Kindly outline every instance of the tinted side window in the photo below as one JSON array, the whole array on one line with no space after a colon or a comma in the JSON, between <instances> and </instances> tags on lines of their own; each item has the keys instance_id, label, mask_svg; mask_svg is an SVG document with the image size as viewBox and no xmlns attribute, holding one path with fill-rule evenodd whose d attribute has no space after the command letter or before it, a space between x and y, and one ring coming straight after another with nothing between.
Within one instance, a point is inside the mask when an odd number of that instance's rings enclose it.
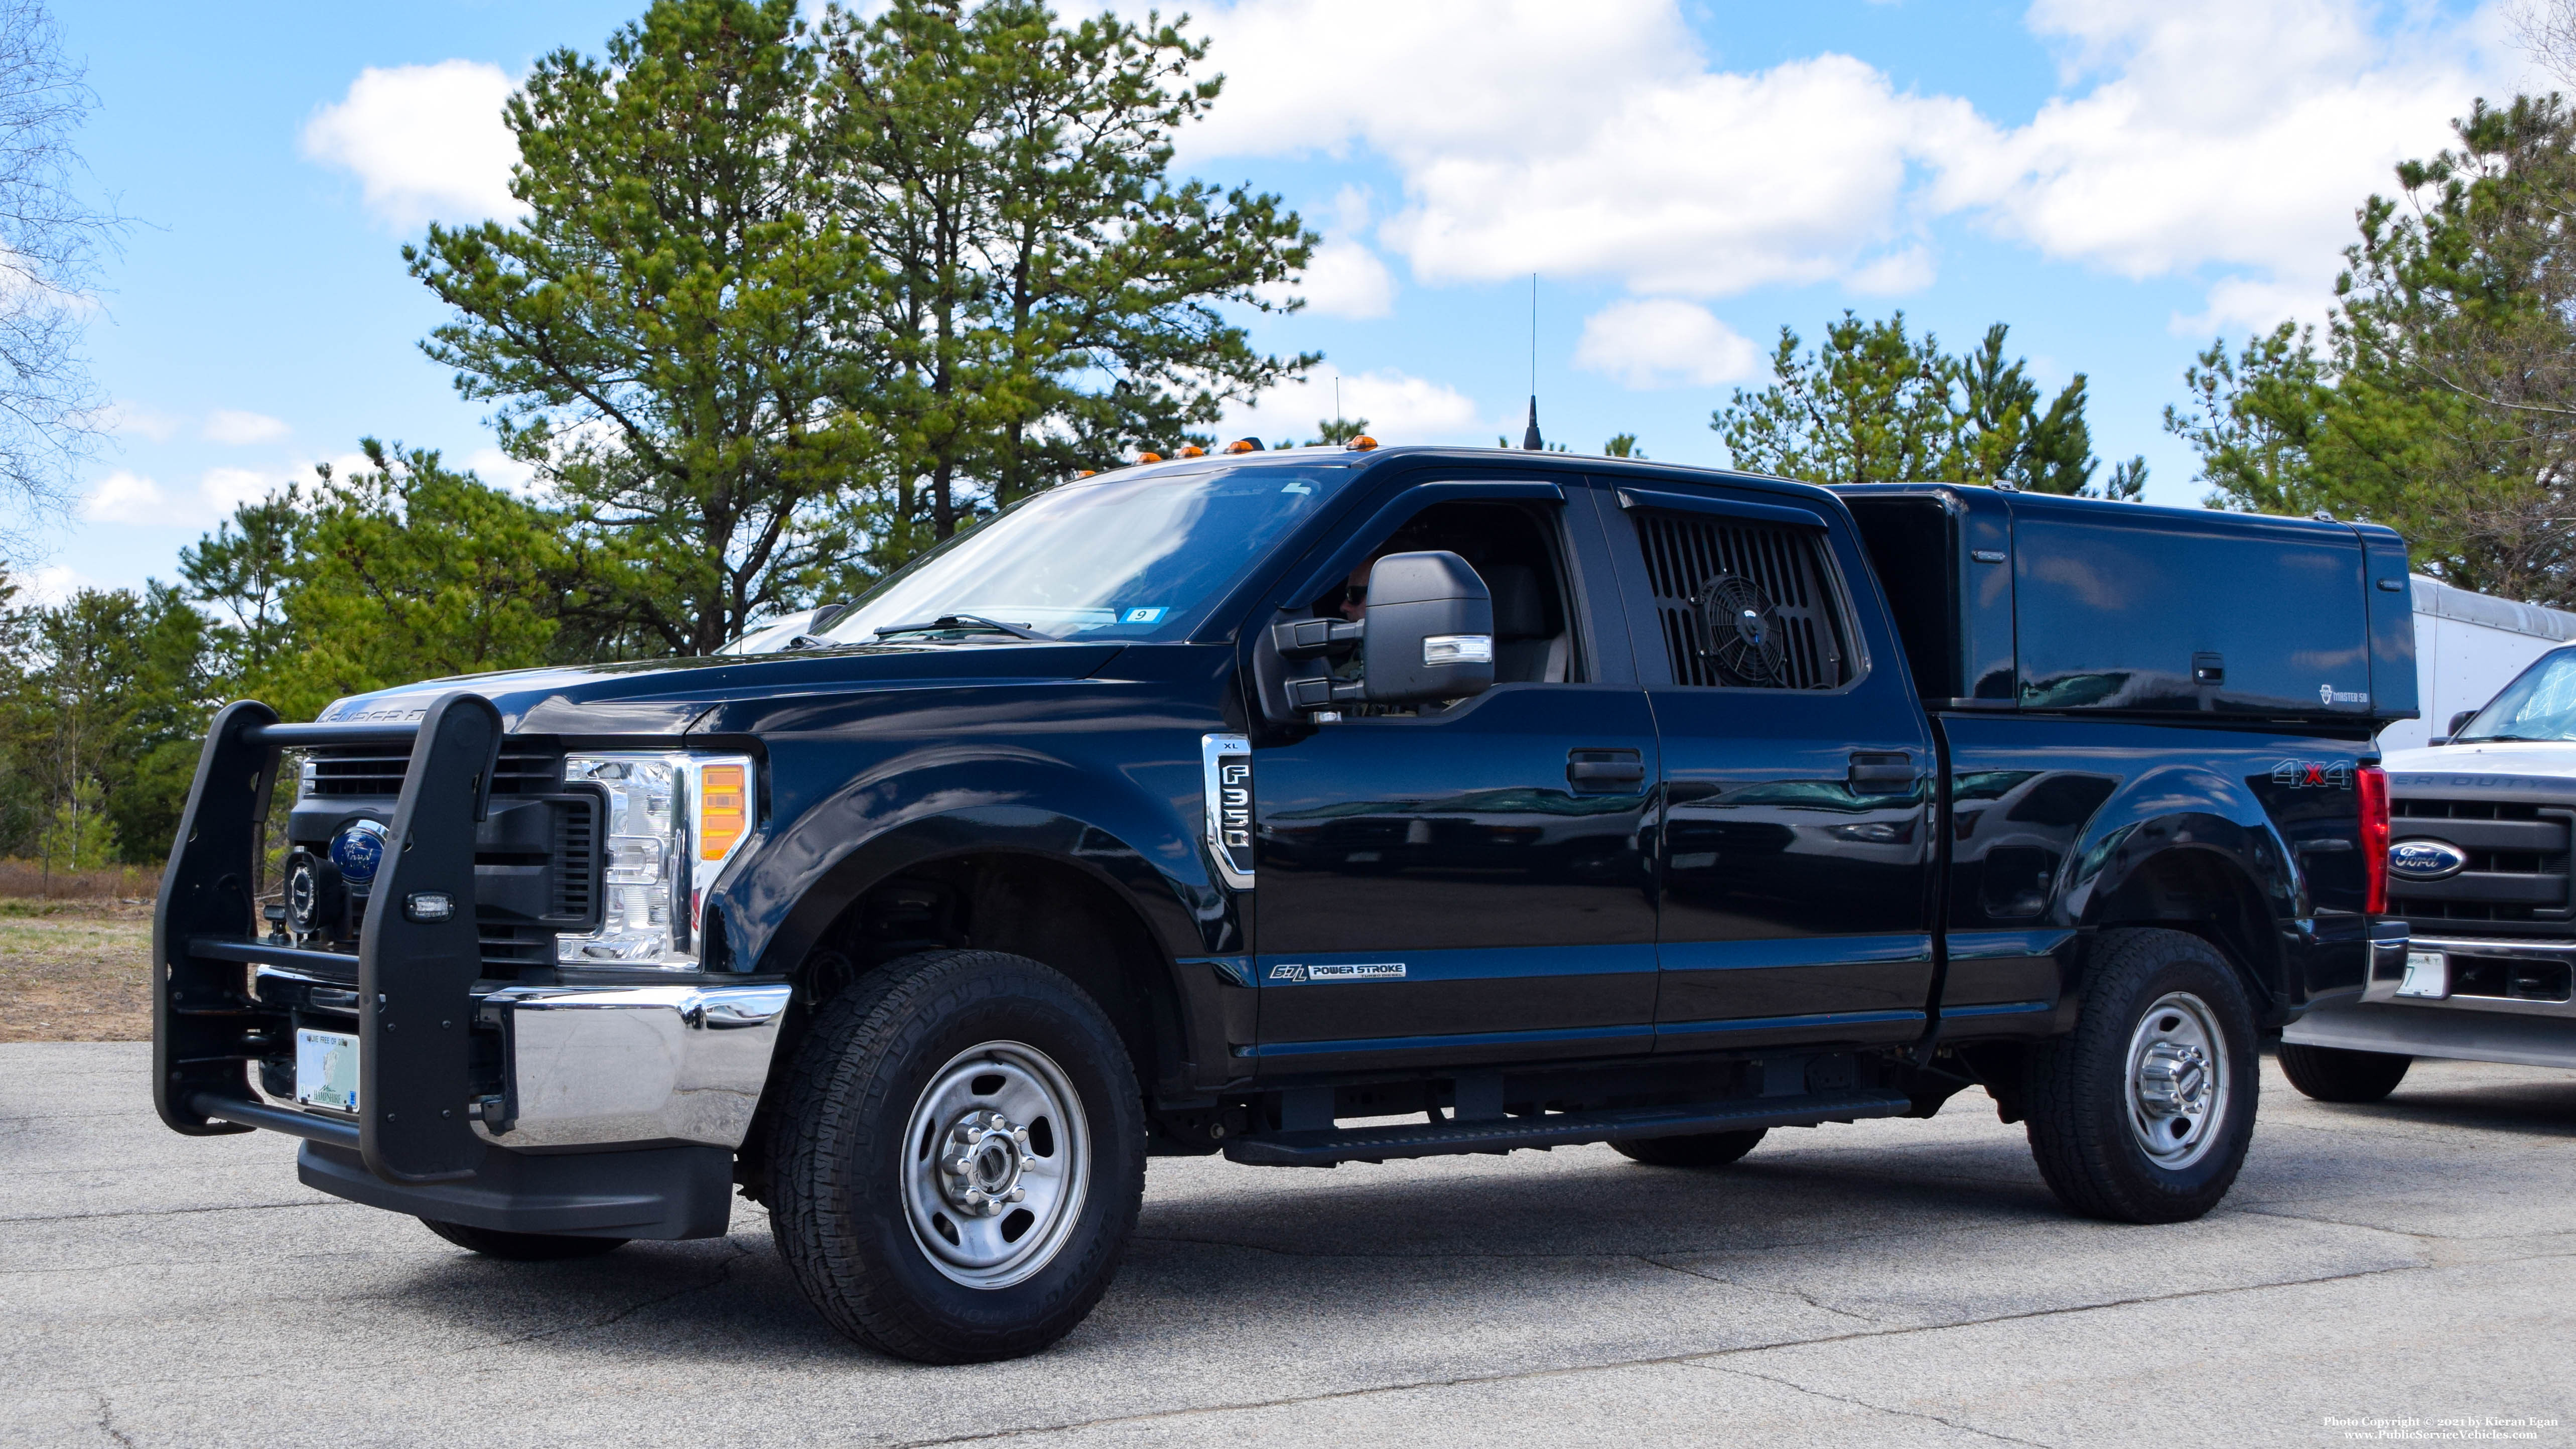
<instances>
[{"instance_id":1,"label":"tinted side window","mask_svg":"<svg viewBox=\"0 0 2576 1449\"><path fill-rule=\"evenodd\" d=\"M1657 624L1676 684L1704 687L1830 689L1851 679L1847 624L1840 614L1821 532L1784 524L1640 507L1629 511L1638 531Z\"/></svg>"}]
</instances>

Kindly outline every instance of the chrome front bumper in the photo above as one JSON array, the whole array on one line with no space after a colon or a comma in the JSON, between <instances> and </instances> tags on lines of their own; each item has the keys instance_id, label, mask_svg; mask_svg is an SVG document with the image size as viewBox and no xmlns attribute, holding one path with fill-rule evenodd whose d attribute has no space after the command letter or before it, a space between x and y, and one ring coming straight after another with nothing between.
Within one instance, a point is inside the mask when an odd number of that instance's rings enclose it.
<instances>
[{"instance_id":1,"label":"chrome front bumper","mask_svg":"<svg viewBox=\"0 0 2576 1449\"><path fill-rule=\"evenodd\" d=\"M674 985L509 987L482 998L481 1013L504 1032L506 1090L499 1122L476 1122L476 1133L496 1145L522 1150L686 1144L738 1149L760 1100L792 990L788 985Z\"/></svg>"},{"instance_id":2,"label":"chrome front bumper","mask_svg":"<svg viewBox=\"0 0 2576 1449\"><path fill-rule=\"evenodd\" d=\"M2395 994L2405 975L2402 951L2393 959L2375 958L2370 980L2360 999L2319 1005L2284 1029L2283 1041L2297 1045L2576 1069L2576 1002L2458 994L2439 997L2401 997ZM2576 945L2483 938L2417 937L2406 945L2416 951L2441 951L2447 955L2530 960L2576 967Z\"/></svg>"},{"instance_id":3,"label":"chrome front bumper","mask_svg":"<svg viewBox=\"0 0 2576 1449\"><path fill-rule=\"evenodd\" d=\"M2404 978L2404 953L2400 952L2393 964L2383 957L2375 960L2370 981L2361 998L2363 1003L2393 1003L2415 1008L2550 1018L2576 1022L2576 1000L2547 1000L2485 995L2450 994L2440 997L2401 997L2396 993ZM2576 944L2496 938L2417 936L2404 944L2409 951L2439 951L2447 956L2546 962L2576 972Z\"/></svg>"},{"instance_id":4,"label":"chrome front bumper","mask_svg":"<svg viewBox=\"0 0 2576 1449\"><path fill-rule=\"evenodd\" d=\"M503 1046L501 1093L461 1105L475 1135L486 1143L522 1151L664 1146L740 1147L764 1089L792 990L787 984L671 984L510 986L478 998L479 1021L500 1033ZM358 995L342 981L275 965L256 966L257 996L271 1008L306 1013L298 1019L331 1030L355 1030L340 1017L358 1011ZM344 1114L300 1110L275 1096L255 1124L324 1141L355 1140L356 1122Z\"/></svg>"}]
</instances>

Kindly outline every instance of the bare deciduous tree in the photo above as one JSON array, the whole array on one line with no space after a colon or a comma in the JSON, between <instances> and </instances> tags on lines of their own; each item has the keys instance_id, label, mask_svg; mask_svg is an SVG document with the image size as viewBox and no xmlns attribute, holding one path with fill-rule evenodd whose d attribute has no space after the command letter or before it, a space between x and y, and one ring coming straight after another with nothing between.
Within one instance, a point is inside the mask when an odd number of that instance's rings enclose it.
<instances>
[{"instance_id":1,"label":"bare deciduous tree","mask_svg":"<svg viewBox=\"0 0 2576 1449\"><path fill-rule=\"evenodd\" d=\"M117 242L123 221L87 199L86 172L71 139L94 100L79 66L63 57L59 26L41 0L0 0L0 559L20 552L48 516L59 516L68 504L74 468L104 436L104 407L80 349L83 325L94 304L99 261Z\"/></svg>"}]
</instances>

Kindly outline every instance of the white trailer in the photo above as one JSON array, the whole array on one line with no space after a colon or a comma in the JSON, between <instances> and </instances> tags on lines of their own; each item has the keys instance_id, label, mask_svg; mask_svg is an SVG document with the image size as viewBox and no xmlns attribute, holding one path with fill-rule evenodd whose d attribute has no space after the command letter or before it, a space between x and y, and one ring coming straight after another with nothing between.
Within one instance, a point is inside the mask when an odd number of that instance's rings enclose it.
<instances>
[{"instance_id":1,"label":"white trailer","mask_svg":"<svg viewBox=\"0 0 2576 1449\"><path fill-rule=\"evenodd\" d=\"M2419 574L2412 579L2417 652L2419 719L2395 721L2380 733L2379 742L2386 751L2423 747L2434 737L2446 735L2454 714L2480 708L2544 652L2576 639L2576 613L2513 602L2463 590Z\"/></svg>"}]
</instances>

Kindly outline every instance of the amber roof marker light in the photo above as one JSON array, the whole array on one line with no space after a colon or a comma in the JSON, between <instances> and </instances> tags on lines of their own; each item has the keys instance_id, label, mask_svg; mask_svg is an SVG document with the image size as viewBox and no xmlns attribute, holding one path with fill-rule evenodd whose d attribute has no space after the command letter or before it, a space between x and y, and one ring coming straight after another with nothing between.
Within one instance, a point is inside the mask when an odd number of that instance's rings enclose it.
<instances>
[{"instance_id":1,"label":"amber roof marker light","mask_svg":"<svg viewBox=\"0 0 2576 1449\"><path fill-rule=\"evenodd\" d=\"M1372 437L1365 434L1360 434L1349 439L1345 445L1348 450L1366 451L1376 449L1380 444Z\"/></svg>"},{"instance_id":2,"label":"amber roof marker light","mask_svg":"<svg viewBox=\"0 0 2576 1449\"><path fill-rule=\"evenodd\" d=\"M1206 450L1196 445L1186 445L1179 449L1176 456L1180 458L1192 458L1204 456Z\"/></svg>"},{"instance_id":3,"label":"amber roof marker light","mask_svg":"<svg viewBox=\"0 0 2576 1449\"><path fill-rule=\"evenodd\" d=\"M1225 447L1224 452L1228 454L1242 454L1264 450L1264 445L1257 439L1248 437L1236 440Z\"/></svg>"},{"instance_id":4,"label":"amber roof marker light","mask_svg":"<svg viewBox=\"0 0 2576 1449\"><path fill-rule=\"evenodd\" d=\"M1161 455L1148 451L1139 453L1135 461L1138 465L1158 463L1163 461Z\"/></svg>"}]
</instances>

